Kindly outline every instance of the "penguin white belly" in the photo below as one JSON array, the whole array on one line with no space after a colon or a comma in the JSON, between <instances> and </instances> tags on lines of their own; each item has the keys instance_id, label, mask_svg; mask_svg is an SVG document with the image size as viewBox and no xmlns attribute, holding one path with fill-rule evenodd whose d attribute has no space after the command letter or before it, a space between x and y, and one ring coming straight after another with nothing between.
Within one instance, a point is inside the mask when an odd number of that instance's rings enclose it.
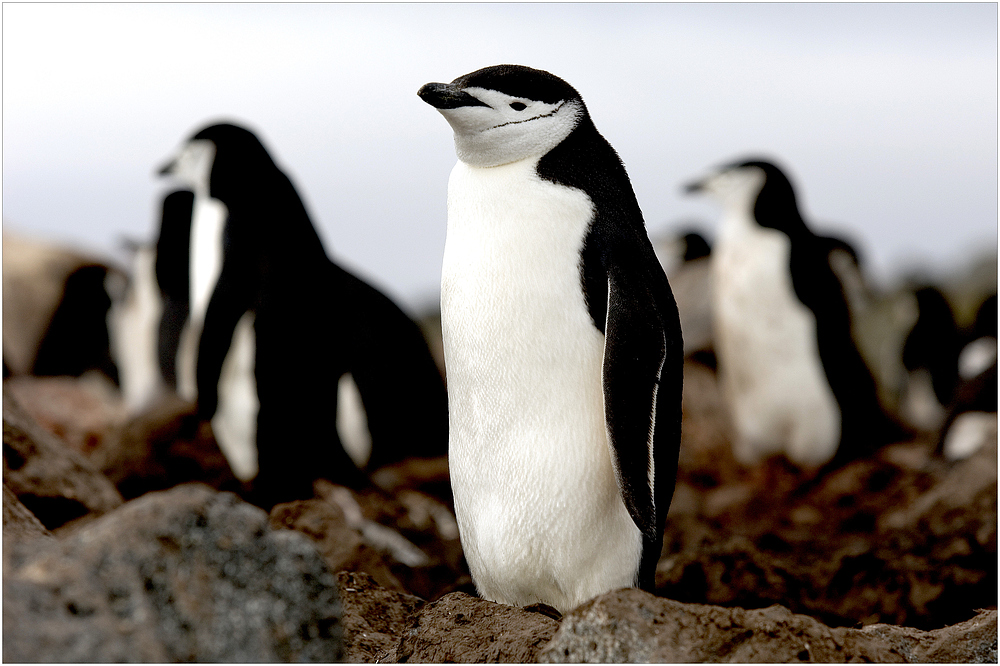
<instances>
[{"instance_id":1,"label":"penguin white belly","mask_svg":"<svg viewBox=\"0 0 1000 666\"><path fill-rule=\"evenodd\" d=\"M458 162L449 180L448 229L442 273L442 327L449 392L450 441L449 460L456 511L464 551L479 592L488 599L512 605L544 602L565 612L599 593L635 584L642 548L642 537L623 504L614 475L605 424L602 380L604 337L592 323L582 292L580 252L594 208L585 193L544 181L535 174L536 159L496 167L479 169Z\"/></svg>"},{"instance_id":2,"label":"penguin white belly","mask_svg":"<svg viewBox=\"0 0 1000 666\"><path fill-rule=\"evenodd\" d=\"M220 275L223 261L223 235L227 213L225 205L219 201L205 196L197 196L195 200L192 221L189 259L190 263L189 316L179 339L176 366L178 394L186 400L193 401L197 398L196 372L198 347L205 316L211 296Z\"/></svg>"},{"instance_id":3,"label":"penguin white belly","mask_svg":"<svg viewBox=\"0 0 1000 666\"><path fill-rule=\"evenodd\" d=\"M256 352L253 313L247 311L235 326L232 343L222 366L218 388L218 407L211 421L212 429L221 450L226 457L235 476L243 481L248 481L257 475L258 469L256 438L257 415L259 408L254 370Z\"/></svg>"},{"instance_id":4,"label":"penguin white belly","mask_svg":"<svg viewBox=\"0 0 1000 666\"><path fill-rule=\"evenodd\" d=\"M795 296L789 271L790 239L779 231L760 227L742 216L731 216L725 220L713 256L715 333L723 391L729 401L737 433L733 451L738 461L749 465L771 454L783 453L799 465L818 466L831 459L838 445L841 431L841 411L829 386L818 351L815 315Z\"/></svg>"},{"instance_id":5,"label":"penguin white belly","mask_svg":"<svg viewBox=\"0 0 1000 666\"><path fill-rule=\"evenodd\" d=\"M163 309L163 303L155 278L156 250L150 247L141 247L136 250L133 258L132 275L123 297L112 305L107 317L110 342L116 363L119 369L120 385L126 408L131 413L137 413L149 405L162 389L163 382L159 365L157 344L159 324Z\"/></svg>"}]
</instances>

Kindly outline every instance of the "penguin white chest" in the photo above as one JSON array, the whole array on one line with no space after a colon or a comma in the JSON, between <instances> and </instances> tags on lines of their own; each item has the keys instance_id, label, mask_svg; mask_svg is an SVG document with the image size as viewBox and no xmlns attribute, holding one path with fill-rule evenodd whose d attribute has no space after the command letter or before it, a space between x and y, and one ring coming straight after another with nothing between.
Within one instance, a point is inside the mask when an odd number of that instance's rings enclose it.
<instances>
[{"instance_id":1,"label":"penguin white chest","mask_svg":"<svg viewBox=\"0 0 1000 666\"><path fill-rule=\"evenodd\" d=\"M770 454L784 453L795 463L813 466L826 462L834 454L840 438L840 410L825 375L816 342L816 317L795 295L789 270L791 243L787 235L773 229L762 228L746 216L730 212L725 219L713 256L713 309L722 384L731 409L737 433L734 452L739 461L750 464Z\"/></svg>"},{"instance_id":2,"label":"penguin white chest","mask_svg":"<svg viewBox=\"0 0 1000 666\"><path fill-rule=\"evenodd\" d=\"M641 536L621 500L612 465L605 423L602 372L604 337L591 320L582 289L580 252L594 212L587 194L540 179L535 172L536 158L497 167L477 168L458 162L450 178L448 232L442 274L442 321L449 396L450 434L449 461L462 544L478 589L486 598L513 605L543 602L565 611L606 590L634 585L642 548Z\"/></svg>"}]
</instances>

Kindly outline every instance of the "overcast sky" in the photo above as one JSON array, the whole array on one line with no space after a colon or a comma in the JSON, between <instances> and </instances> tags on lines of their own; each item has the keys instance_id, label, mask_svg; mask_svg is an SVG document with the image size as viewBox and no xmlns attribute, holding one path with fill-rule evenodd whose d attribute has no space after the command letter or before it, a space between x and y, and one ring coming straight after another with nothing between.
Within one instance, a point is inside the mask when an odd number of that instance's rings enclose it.
<instances>
[{"instance_id":1,"label":"overcast sky","mask_svg":"<svg viewBox=\"0 0 1000 666\"><path fill-rule=\"evenodd\" d=\"M121 238L154 239L160 199L170 185L153 174L187 136L211 121L227 117L254 130L297 187L332 257L414 310L436 299L445 237L447 179L455 160L451 130L439 113L419 100L415 92L425 82L445 82L486 65L514 63L545 69L565 79L581 93L598 128L622 156L653 238L697 221L713 236L718 210L709 202L683 195L682 184L718 165L749 154L770 157L785 167L796 186L804 213L818 231L845 235L856 242L874 275L884 280L915 264L944 271L997 244L997 4L308 4L304 5L3 4L3 227L111 254Z\"/></svg>"}]
</instances>

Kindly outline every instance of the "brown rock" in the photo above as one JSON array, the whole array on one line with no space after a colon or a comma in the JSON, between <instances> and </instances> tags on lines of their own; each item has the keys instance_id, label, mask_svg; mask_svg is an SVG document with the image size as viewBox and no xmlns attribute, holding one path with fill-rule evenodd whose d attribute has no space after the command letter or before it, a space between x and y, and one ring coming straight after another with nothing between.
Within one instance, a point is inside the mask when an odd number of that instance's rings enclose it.
<instances>
[{"instance_id":1,"label":"brown rock","mask_svg":"<svg viewBox=\"0 0 1000 666\"><path fill-rule=\"evenodd\" d=\"M60 376L52 377L18 376L4 380L4 390L11 393L19 405L47 430L76 450L88 455L102 444L126 419L126 411L117 388L106 376L95 371L79 377Z\"/></svg>"},{"instance_id":2,"label":"brown rock","mask_svg":"<svg viewBox=\"0 0 1000 666\"><path fill-rule=\"evenodd\" d=\"M339 592L344 611L342 622L345 648L344 660L348 662L373 663L397 662L397 646L414 613L420 610L425 603L421 598L386 589L376 584L372 577L364 573L341 571L338 575Z\"/></svg>"},{"instance_id":3,"label":"brown rock","mask_svg":"<svg viewBox=\"0 0 1000 666\"><path fill-rule=\"evenodd\" d=\"M4 482L25 506L50 530L88 513L102 514L120 505L124 501L111 482L93 467L83 454L74 450L43 428L21 408L6 391L3 397L3 444Z\"/></svg>"},{"instance_id":4,"label":"brown rock","mask_svg":"<svg viewBox=\"0 0 1000 666\"><path fill-rule=\"evenodd\" d=\"M453 592L426 606L413 618L398 647L397 658L399 662L487 662L524 663L536 661L539 652L556 632L560 623L545 614L494 603L459 592Z\"/></svg>"},{"instance_id":5,"label":"brown rock","mask_svg":"<svg viewBox=\"0 0 1000 666\"><path fill-rule=\"evenodd\" d=\"M940 658L959 661L996 660L997 619L995 610L956 626L930 632L879 624L864 629L830 628L807 616L796 615L780 605L758 610L686 604L653 596L638 589L614 591L584 604L565 616L557 633L540 654L538 660L551 663L704 662L749 663L823 662L840 663L861 661L887 663L921 662Z\"/></svg>"},{"instance_id":6,"label":"brown rock","mask_svg":"<svg viewBox=\"0 0 1000 666\"><path fill-rule=\"evenodd\" d=\"M151 491L167 489L183 483L194 482L203 483L219 490L238 492L242 488L213 436L209 424L198 424L195 406L169 393L143 411L119 425L106 435L91 455L92 463L111 479L125 498L134 498Z\"/></svg>"},{"instance_id":7,"label":"brown rock","mask_svg":"<svg viewBox=\"0 0 1000 666\"><path fill-rule=\"evenodd\" d=\"M335 572L345 571L365 573L380 585L396 592L405 592L404 587L390 569L385 557L376 549L365 543L361 532L348 524L342 510L336 505L320 499L310 499L275 505L270 514L269 523L273 529L286 529L298 531L307 536L314 542L331 570Z\"/></svg>"}]
</instances>

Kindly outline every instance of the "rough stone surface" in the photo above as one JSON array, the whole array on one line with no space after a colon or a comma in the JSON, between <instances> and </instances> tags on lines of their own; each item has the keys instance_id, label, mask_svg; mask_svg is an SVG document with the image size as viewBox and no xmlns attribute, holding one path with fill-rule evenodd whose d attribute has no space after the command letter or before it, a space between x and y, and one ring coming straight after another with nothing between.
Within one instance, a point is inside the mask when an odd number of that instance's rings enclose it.
<instances>
[{"instance_id":1,"label":"rough stone surface","mask_svg":"<svg viewBox=\"0 0 1000 666\"><path fill-rule=\"evenodd\" d=\"M336 580L313 545L298 533L268 530L266 513L228 493L219 493L203 485L191 484L136 499L60 540L37 540L18 548L4 548L3 657L5 661L111 662L120 661L335 661L342 655L339 599Z\"/></svg>"},{"instance_id":2,"label":"rough stone surface","mask_svg":"<svg viewBox=\"0 0 1000 666\"><path fill-rule=\"evenodd\" d=\"M209 424L198 424L195 406L169 393L140 413L134 415L108 432L91 454L91 460L116 486L125 498L130 499L151 491L167 489L181 483L200 482L220 490L239 492L242 488L214 437Z\"/></svg>"},{"instance_id":3,"label":"rough stone surface","mask_svg":"<svg viewBox=\"0 0 1000 666\"><path fill-rule=\"evenodd\" d=\"M539 654L539 661L552 663L713 662L725 663L850 662L911 663L942 660L963 662L996 659L997 611L987 612L959 625L929 632L886 625L874 625L863 629L829 628L810 617L794 614L780 605L756 610L679 603L633 589L612 592L584 604L564 617L558 632Z\"/></svg>"},{"instance_id":4,"label":"rough stone surface","mask_svg":"<svg viewBox=\"0 0 1000 666\"><path fill-rule=\"evenodd\" d=\"M396 654L398 662L426 662L523 663L536 661L538 653L554 635L560 623L544 614L495 603L455 591L426 606L412 620L402 637Z\"/></svg>"},{"instance_id":5,"label":"rough stone surface","mask_svg":"<svg viewBox=\"0 0 1000 666\"><path fill-rule=\"evenodd\" d=\"M384 663L397 661L397 647L412 615L423 607L426 602L417 597L386 589L376 584L372 577L366 574L341 571L338 575L339 591L344 610L342 623L344 634L344 661L359 663Z\"/></svg>"},{"instance_id":6,"label":"rough stone surface","mask_svg":"<svg viewBox=\"0 0 1000 666\"><path fill-rule=\"evenodd\" d=\"M119 390L105 374L94 371L79 377L60 376L52 377L18 376L4 380L4 391L9 392L19 405L43 427L73 448L85 454L89 454L103 443L106 437L126 420L126 411Z\"/></svg>"},{"instance_id":7,"label":"rough stone surface","mask_svg":"<svg viewBox=\"0 0 1000 666\"><path fill-rule=\"evenodd\" d=\"M17 541L25 541L41 536L53 536L38 519L20 502L15 494L4 483L3 488L3 521L2 528L4 543L10 543Z\"/></svg>"},{"instance_id":8,"label":"rough stone surface","mask_svg":"<svg viewBox=\"0 0 1000 666\"><path fill-rule=\"evenodd\" d=\"M269 519L272 528L295 530L312 539L331 571L339 572L343 571L362 572L368 575L381 586L397 592L404 592L402 584L392 573L383 555L365 543L361 533L347 524L343 512L339 507L321 499L311 499L276 505L272 510Z\"/></svg>"},{"instance_id":9,"label":"rough stone surface","mask_svg":"<svg viewBox=\"0 0 1000 666\"><path fill-rule=\"evenodd\" d=\"M3 398L3 481L18 498L49 530L89 513L102 514L121 505L123 500L111 482L93 467L83 454L73 449L43 428L5 392Z\"/></svg>"}]
</instances>

